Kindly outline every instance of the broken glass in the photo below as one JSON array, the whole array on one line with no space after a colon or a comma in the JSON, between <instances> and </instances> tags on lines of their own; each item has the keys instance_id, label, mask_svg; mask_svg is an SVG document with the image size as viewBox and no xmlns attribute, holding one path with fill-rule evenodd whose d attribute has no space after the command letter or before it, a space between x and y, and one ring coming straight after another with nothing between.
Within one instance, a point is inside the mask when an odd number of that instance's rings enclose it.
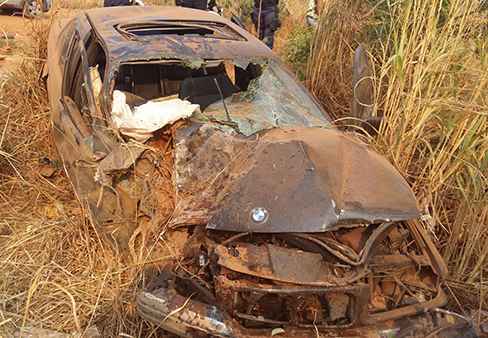
<instances>
[{"instance_id":1,"label":"broken glass","mask_svg":"<svg viewBox=\"0 0 488 338\"><path fill-rule=\"evenodd\" d=\"M221 100L210 105L205 109L201 118L206 120L233 124L239 133L248 136L263 130L274 128L313 127L329 127L330 123L325 114L317 104L309 95L301 85L275 61L261 67L261 76L251 80L246 90L234 94L225 99L225 104L230 114L231 122L227 117L224 104Z\"/></svg>"}]
</instances>

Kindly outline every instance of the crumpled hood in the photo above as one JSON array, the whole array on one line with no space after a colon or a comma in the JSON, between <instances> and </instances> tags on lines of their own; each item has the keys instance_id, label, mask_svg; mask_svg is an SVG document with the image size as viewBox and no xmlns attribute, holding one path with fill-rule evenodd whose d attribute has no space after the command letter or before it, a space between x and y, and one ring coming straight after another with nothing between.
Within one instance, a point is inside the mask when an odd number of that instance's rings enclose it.
<instances>
[{"instance_id":1,"label":"crumpled hood","mask_svg":"<svg viewBox=\"0 0 488 338\"><path fill-rule=\"evenodd\" d=\"M195 207L206 205L209 211L208 228L218 230L246 232L324 232L341 225L406 220L419 216L415 197L407 183L388 161L359 141L335 129L311 128L300 128L291 130L273 129L253 139L233 137L222 132L205 132L206 138L187 137L186 144L200 144L199 150L191 156L186 152L185 163L177 160L176 165L186 164L186 172L176 178L184 183L176 186L185 190L185 174L191 171L203 186L199 195L206 203L194 203ZM198 183L190 188L194 190Z\"/></svg>"}]
</instances>

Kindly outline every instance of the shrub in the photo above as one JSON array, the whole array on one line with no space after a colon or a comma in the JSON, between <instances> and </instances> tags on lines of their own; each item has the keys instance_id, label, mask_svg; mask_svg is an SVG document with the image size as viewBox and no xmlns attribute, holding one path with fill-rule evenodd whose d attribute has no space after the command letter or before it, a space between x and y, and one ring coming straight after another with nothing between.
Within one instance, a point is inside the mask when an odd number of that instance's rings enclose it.
<instances>
[{"instance_id":1,"label":"shrub","mask_svg":"<svg viewBox=\"0 0 488 338\"><path fill-rule=\"evenodd\" d=\"M314 33L312 28L301 25L297 25L290 33L282 54L286 62L293 68L300 80L305 80L306 74L307 64L309 57Z\"/></svg>"}]
</instances>

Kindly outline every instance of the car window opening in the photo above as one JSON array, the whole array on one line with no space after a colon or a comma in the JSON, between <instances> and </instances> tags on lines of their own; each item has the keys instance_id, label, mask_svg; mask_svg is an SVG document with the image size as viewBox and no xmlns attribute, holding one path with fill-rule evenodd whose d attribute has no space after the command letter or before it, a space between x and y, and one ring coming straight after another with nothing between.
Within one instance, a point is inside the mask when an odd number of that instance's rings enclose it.
<instances>
[{"instance_id":1,"label":"car window opening","mask_svg":"<svg viewBox=\"0 0 488 338\"><path fill-rule=\"evenodd\" d=\"M195 104L199 104L202 110L220 99L220 95L214 81L216 79L222 91L225 98L237 92L246 90L252 77L256 77L258 75L231 65L227 65L221 63L216 66L207 66L204 68L193 69L184 65L172 64L128 64L121 67L117 77L115 89L133 94L145 100L149 100L176 95L182 99L186 99Z\"/></svg>"},{"instance_id":2,"label":"car window opening","mask_svg":"<svg viewBox=\"0 0 488 338\"><path fill-rule=\"evenodd\" d=\"M75 103L81 114L82 122L87 126L91 126L93 121L93 116L88 107L88 100L87 93L84 89L86 85L85 80L85 71L82 65L81 50L75 43L74 47L73 56L69 61L67 65L67 77L63 86L63 95L70 98ZM88 73L96 105L100 108L100 97L106 64L106 56L104 50L92 35L85 44L88 66Z\"/></svg>"},{"instance_id":3,"label":"car window opening","mask_svg":"<svg viewBox=\"0 0 488 338\"><path fill-rule=\"evenodd\" d=\"M201 113L197 118L224 124L231 122L238 132L247 136L263 130L278 127L289 127L330 126L328 121L319 107L303 88L290 78L289 74L276 64L271 63L263 65L251 63L244 69L230 62L224 61L211 61L196 69L182 63L166 63L162 64L146 63L133 63L121 65L117 74L114 89L125 94L127 103L132 109L149 101L159 101L163 99L177 98L199 106Z\"/></svg>"}]
</instances>

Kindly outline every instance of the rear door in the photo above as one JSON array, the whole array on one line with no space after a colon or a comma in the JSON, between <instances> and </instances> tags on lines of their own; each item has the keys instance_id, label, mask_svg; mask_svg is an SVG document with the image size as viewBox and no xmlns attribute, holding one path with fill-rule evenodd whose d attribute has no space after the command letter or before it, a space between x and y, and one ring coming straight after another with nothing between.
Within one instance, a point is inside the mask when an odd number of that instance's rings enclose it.
<instances>
[{"instance_id":1,"label":"rear door","mask_svg":"<svg viewBox=\"0 0 488 338\"><path fill-rule=\"evenodd\" d=\"M73 185L79 199L83 200L85 195L95 188L93 164L94 159L92 151L93 136L90 116L94 113L95 107L91 85L86 49L86 44L90 42L91 32L90 26L83 15L71 21L58 32L51 33L48 49L48 88L54 137L57 149L62 158L65 169Z\"/></svg>"}]
</instances>

